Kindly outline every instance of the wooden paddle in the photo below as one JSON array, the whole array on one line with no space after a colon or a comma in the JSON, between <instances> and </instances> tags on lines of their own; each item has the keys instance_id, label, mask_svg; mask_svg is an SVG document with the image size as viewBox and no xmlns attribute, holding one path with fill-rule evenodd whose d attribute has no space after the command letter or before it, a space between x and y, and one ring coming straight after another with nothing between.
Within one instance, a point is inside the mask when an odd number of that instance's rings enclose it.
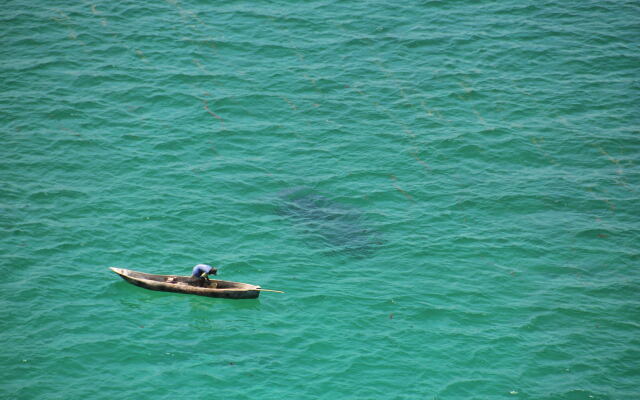
<instances>
[{"instance_id":1,"label":"wooden paddle","mask_svg":"<svg viewBox=\"0 0 640 400\"><path fill-rule=\"evenodd\" d=\"M233 288L219 288L217 289L228 291L252 291L254 290L259 291L263 291L281 293L286 293L283 291L274 290L268 289L264 289L260 288L256 289L251 289Z\"/></svg>"},{"instance_id":2,"label":"wooden paddle","mask_svg":"<svg viewBox=\"0 0 640 400\"><path fill-rule=\"evenodd\" d=\"M255 289L253 290L263 291L279 293L286 293L283 291L267 289Z\"/></svg>"}]
</instances>

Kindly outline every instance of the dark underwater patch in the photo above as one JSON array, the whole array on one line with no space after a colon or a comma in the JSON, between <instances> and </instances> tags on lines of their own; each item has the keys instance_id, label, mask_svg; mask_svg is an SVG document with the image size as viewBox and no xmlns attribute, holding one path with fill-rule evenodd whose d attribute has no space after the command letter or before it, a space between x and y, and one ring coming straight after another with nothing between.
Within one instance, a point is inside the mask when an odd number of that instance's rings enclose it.
<instances>
[{"instance_id":1,"label":"dark underwater patch","mask_svg":"<svg viewBox=\"0 0 640 400\"><path fill-rule=\"evenodd\" d=\"M339 203L306 187L296 187L281 191L277 197L277 214L287 217L294 227L311 247L326 247L329 252L348 253L354 256L368 256L382 243L379 233L372 229L361 211L356 208Z\"/></svg>"}]
</instances>

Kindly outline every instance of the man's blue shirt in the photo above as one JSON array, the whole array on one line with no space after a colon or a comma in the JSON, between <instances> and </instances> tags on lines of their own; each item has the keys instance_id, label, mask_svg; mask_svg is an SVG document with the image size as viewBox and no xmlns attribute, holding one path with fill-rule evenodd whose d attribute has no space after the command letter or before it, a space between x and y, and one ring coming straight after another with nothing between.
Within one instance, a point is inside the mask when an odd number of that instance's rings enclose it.
<instances>
[{"instance_id":1,"label":"man's blue shirt","mask_svg":"<svg viewBox=\"0 0 640 400\"><path fill-rule=\"evenodd\" d=\"M199 277L204 273L205 273L209 274L212 269L214 268L209 265L205 264L198 264L193 268L192 275L194 277Z\"/></svg>"}]
</instances>

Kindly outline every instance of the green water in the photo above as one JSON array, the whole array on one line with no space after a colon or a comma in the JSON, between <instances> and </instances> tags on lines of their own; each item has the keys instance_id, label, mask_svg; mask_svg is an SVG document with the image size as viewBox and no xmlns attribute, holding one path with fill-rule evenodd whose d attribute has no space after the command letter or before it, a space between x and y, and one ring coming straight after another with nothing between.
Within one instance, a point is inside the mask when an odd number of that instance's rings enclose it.
<instances>
[{"instance_id":1,"label":"green water","mask_svg":"<svg viewBox=\"0 0 640 400\"><path fill-rule=\"evenodd\" d=\"M0 9L0 113L2 146L0 152L0 398L13 399L633 399L640 397L639 141L640 5L637 1L423 1L419 2L347 1L210 2L170 0L166 2L5 2ZM263 293L258 300L234 301L149 291L127 284L106 268L114 266L162 274L186 273L200 261L220 267L220 278L257 284L287 293Z\"/></svg>"}]
</instances>

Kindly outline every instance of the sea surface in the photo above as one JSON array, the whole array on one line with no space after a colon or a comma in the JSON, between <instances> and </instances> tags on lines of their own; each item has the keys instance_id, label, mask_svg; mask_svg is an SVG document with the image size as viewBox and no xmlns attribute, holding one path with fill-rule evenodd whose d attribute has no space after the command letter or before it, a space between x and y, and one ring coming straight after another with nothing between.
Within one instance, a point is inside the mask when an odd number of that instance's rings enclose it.
<instances>
[{"instance_id":1,"label":"sea surface","mask_svg":"<svg viewBox=\"0 0 640 400\"><path fill-rule=\"evenodd\" d=\"M492 1L245 1L37 1L7 0L0 11L0 399L443 399L639 399L640 393L640 3L634 0ZM202 261L220 267L219 278L256 284L287 293L263 292L259 299L237 301L150 291L130 285L107 269L112 266L162 274L187 274Z\"/></svg>"}]
</instances>

